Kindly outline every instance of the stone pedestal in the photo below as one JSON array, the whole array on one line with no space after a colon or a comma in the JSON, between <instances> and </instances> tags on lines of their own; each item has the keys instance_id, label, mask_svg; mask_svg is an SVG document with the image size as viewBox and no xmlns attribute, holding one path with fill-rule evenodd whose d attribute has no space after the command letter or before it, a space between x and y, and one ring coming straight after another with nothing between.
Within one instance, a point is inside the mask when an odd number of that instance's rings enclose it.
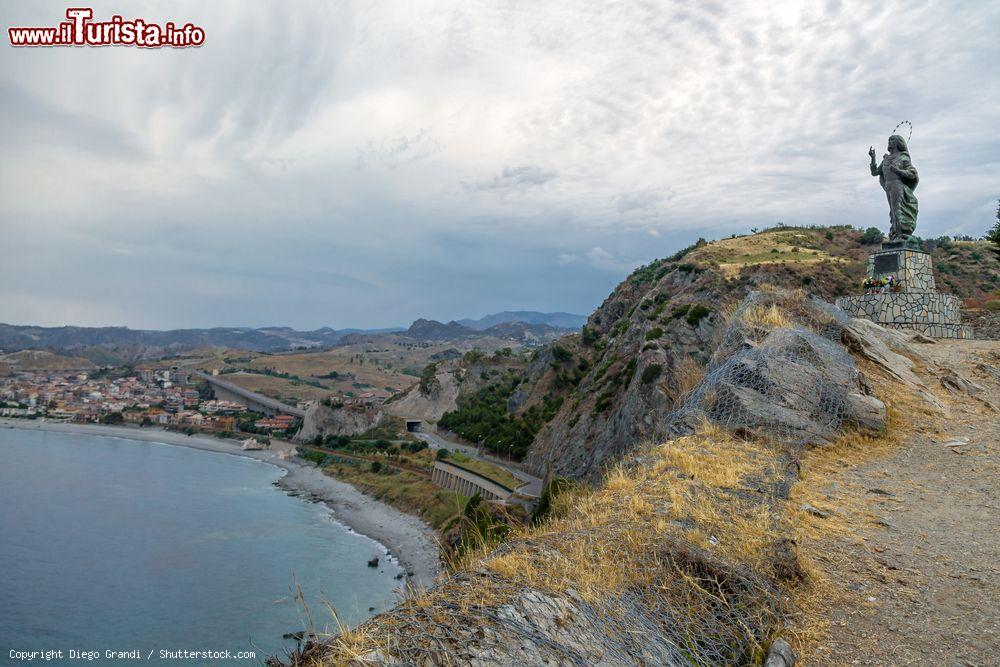
<instances>
[{"instance_id":1,"label":"stone pedestal","mask_svg":"<svg viewBox=\"0 0 1000 667\"><path fill-rule=\"evenodd\" d=\"M930 337L941 338L973 338L972 328L960 323L960 301L957 297L936 291L930 254L911 248L888 248L884 246L881 250L871 253L868 260L867 277L879 279L893 277L895 284L894 290L837 298L836 305L852 316L870 319L884 327L919 332Z\"/></svg>"}]
</instances>

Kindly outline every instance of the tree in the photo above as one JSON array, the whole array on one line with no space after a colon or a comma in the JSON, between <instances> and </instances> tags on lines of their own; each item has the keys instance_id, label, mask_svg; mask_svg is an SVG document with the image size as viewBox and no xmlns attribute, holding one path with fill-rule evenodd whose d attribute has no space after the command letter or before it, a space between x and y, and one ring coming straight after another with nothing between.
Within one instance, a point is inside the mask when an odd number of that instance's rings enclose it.
<instances>
[{"instance_id":1,"label":"tree","mask_svg":"<svg viewBox=\"0 0 1000 667\"><path fill-rule=\"evenodd\" d=\"M116 425L124 423L124 418L122 412L112 412L105 415L100 419L101 423L106 424Z\"/></svg>"},{"instance_id":2,"label":"tree","mask_svg":"<svg viewBox=\"0 0 1000 667\"><path fill-rule=\"evenodd\" d=\"M998 204L996 216L996 221L991 229L986 234L983 238L992 244L991 250L1000 257L1000 200L998 200Z\"/></svg>"},{"instance_id":3,"label":"tree","mask_svg":"<svg viewBox=\"0 0 1000 667\"><path fill-rule=\"evenodd\" d=\"M426 396L436 395L441 388L440 381L436 378L437 368L437 363L430 363L423 370L420 377L419 388L420 393Z\"/></svg>"},{"instance_id":4,"label":"tree","mask_svg":"<svg viewBox=\"0 0 1000 667\"><path fill-rule=\"evenodd\" d=\"M859 242L864 245L870 245L881 242L883 240L884 236L881 230L875 227L868 227L862 235Z\"/></svg>"}]
</instances>

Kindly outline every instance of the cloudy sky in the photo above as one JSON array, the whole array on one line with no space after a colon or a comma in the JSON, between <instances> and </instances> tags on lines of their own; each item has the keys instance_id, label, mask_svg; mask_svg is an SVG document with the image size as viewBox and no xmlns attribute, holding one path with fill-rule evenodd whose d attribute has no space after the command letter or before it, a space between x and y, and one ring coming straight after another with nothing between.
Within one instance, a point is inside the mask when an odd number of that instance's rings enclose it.
<instances>
[{"instance_id":1,"label":"cloudy sky","mask_svg":"<svg viewBox=\"0 0 1000 667\"><path fill-rule=\"evenodd\" d=\"M778 222L888 226L884 194L867 172L868 146L883 152L886 137L900 119L914 122L911 153L921 175L918 235L982 234L991 223L1000 191L1000 4L985 2L537 2L425 1L93 2L95 16L199 23L208 35L199 49L70 48L0 50L0 322L154 327L287 324L301 328L400 325L422 316L445 320L519 308L589 313L632 268L703 237L712 238ZM58 24L67 5L38 0L3 0L3 26Z\"/></svg>"}]
</instances>

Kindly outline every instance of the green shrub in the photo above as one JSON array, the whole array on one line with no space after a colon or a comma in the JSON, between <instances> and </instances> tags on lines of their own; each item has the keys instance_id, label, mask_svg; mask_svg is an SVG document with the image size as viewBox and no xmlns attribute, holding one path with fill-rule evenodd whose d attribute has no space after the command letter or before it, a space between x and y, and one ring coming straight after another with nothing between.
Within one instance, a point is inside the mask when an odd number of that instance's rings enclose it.
<instances>
[{"instance_id":1,"label":"green shrub","mask_svg":"<svg viewBox=\"0 0 1000 667\"><path fill-rule=\"evenodd\" d=\"M641 376L641 380L643 384L648 384L654 382L662 373L662 364L651 364L645 368Z\"/></svg>"},{"instance_id":2,"label":"green shrub","mask_svg":"<svg viewBox=\"0 0 1000 667\"><path fill-rule=\"evenodd\" d=\"M593 411L596 414L602 413L611 407L614 391L610 389L598 396Z\"/></svg>"},{"instance_id":3,"label":"green shrub","mask_svg":"<svg viewBox=\"0 0 1000 667\"><path fill-rule=\"evenodd\" d=\"M558 345L554 345L552 349L553 356L556 361L561 363L566 362L572 360L573 356L572 352Z\"/></svg>"},{"instance_id":4,"label":"green shrub","mask_svg":"<svg viewBox=\"0 0 1000 667\"><path fill-rule=\"evenodd\" d=\"M701 320L712 312L710 309L702 305L693 305L688 311L686 319L687 323L692 326L697 326Z\"/></svg>"},{"instance_id":5,"label":"green shrub","mask_svg":"<svg viewBox=\"0 0 1000 667\"><path fill-rule=\"evenodd\" d=\"M552 502L557 496L573 487L573 483L568 479L560 477L553 477L544 487L537 504L530 515L529 521L531 525L538 525L548 518L552 509Z\"/></svg>"},{"instance_id":6,"label":"green shrub","mask_svg":"<svg viewBox=\"0 0 1000 667\"><path fill-rule=\"evenodd\" d=\"M426 366L421 373L419 385L420 393L428 396L433 394L440 390L440 381L436 378L437 368L436 363L431 363Z\"/></svg>"},{"instance_id":7,"label":"green shrub","mask_svg":"<svg viewBox=\"0 0 1000 667\"><path fill-rule=\"evenodd\" d=\"M300 451L299 456L306 460L322 465L326 462L327 456L323 453L310 450Z\"/></svg>"},{"instance_id":8,"label":"green shrub","mask_svg":"<svg viewBox=\"0 0 1000 667\"><path fill-rule=\"evenodd\" d=\"M687 314L692 306L688 304L673 308L670 314L670 319L676 319Z\"/></svg>"},{"instance_id":9,"label":"green shrub","mask_svg":"<svg viewBox=\"0 0 1000 667\"><path fill-rule=\"evenodd\" d=\"M875 227L868 227L862 235L859 240L862 245L870 245L882 242L884 235L881 230Z\"/></svg>"},{"instance_id":10,"label":"green shrub","mask_svg":"<svg viewBox=\"0 0 1000 667\"><path fill-rule=\"evenodd\" d=\"M562 404L563 396L546 395L540 404L533 405L520 415L508 413L508 400L520 384L522 377L515 373L509 373L497 381L484 387L471 396L459 398L457 409L444 414L439 422L441 426L458 434L467 440L481 442L485 448L498 452L510 452L517 457L524 456L534 437L543 424L551 420ZM574 368L572 378L561 371L555 384L564 386L577 383L584 376Z\"/></svg>"},{"instance_id":11,"label":"green shrub","mask_svg":"<svg viewBox=\"0 0 1000 667\"><path fill-rule=\"evenodd\" d=\"M659 338L663 335L663 330L659 327L654 327L648 331L645 336L645 341L650 341L655 340Z\"/></svg>"},{"instance_id":12,"label":"green shrub","mask_svg":"<svg viewBox=\"0 0 1000 667\"><path fill-rule=\"evenodd\" d=\"M624 376L623 385L628 386L631 382L635 374L637 365L637 359L633 357L630 361L626 366L624 370Z\"/></svg>"},{"instance_id":13,"label":"green shrub","mask_svg":"<svg viewBox=\"0 0 1000 667\"><path fill-rule=\"evenodd\" d=\"M378 461L372 461L370 465L370 469L372 473L377 473L381 471L382 467L382 463Z\"/></svg>"},{"instance_id":14,"label":"green shrub","mask_svg":"<svg viewBox=\"0 0 1000 667\"><path fill-rule=\"evenodd\" d=\"M677 269L682 272L689 273L693 273L698 274L704 271L704 269L693 264L685 263L678 265Z\"/></svg>"}]
</instances>

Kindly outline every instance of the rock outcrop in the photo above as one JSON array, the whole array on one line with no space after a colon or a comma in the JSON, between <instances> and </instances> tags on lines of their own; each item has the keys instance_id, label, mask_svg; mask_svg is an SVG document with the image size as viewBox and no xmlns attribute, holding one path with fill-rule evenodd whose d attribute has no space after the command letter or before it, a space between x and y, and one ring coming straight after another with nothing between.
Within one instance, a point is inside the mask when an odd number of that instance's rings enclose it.
<instances>
[{"instance_id":1,"label":"rock outcrop","mask_svg":"<svg viewBox=\"0 0 1000 667\"><path fill-rule=\"evenodd\" d=\"M437 388L428 395L421 390L419 384L415 384L399 397L384 404L384 409L388 414L411 419L420 419L431 422L437 422L445 412L456 410L461 384L457 378L454 369L449 365L449 370L441 371L435 374Z\"/></svg>"},{"instance_id":2,"label":"rock outcrop","mask_svg":"<svg viewBox=\"0 0 1000 667\"><path fill-rule=\"evenodd\" d=\"M883 431L887 417L885 405L871 393L850 353L839 343L845 331L858 332L857 324L842 315L838 319L827 304L807 298L800 292L774 290L750 294L731 317L725 340L713 356L704 379L674 414L672 428L675 433L693 432L702 423L709 422L741 434L773 438L792 445L815 445L827 443L840 434L845 425ZM779 314L798 310L798 323L780 323ZM860 336L858 344L870 345L875 336ZM806 327L801 322L811 323L815 330Z\"/></svg>"},{"instance_id":3,"label":"rock outcrop","mask_svg":"<svg viewBox=\"0 0 1000 667\"><path fill-rule=\"evenodd\" d=\"M303 419L303 425L295 439L299 442L309 442L318 436L337 435L356 435L364 432L380 424L384 414L381 409L376 407L356 405L350 405L334 408L325 405L321 402L314 402L309 406Z\"/></svg>"},{"instance_id":4,"label":"rock outcrop","mask_svg":"<svg viewBox=\"0 0 1000 667\"><path fill-rule=\"evenodd\" d=\"M668 433L666 416L679 396L694 382L716 343L720 314L717 310L717 277L698 268L666 264L646 275L625 280L590 318L581 342L584 352L592 358L588 372L567 397L557 415L537 433L525 463L538 476L550 475L599 480L608 464L641 442L660 439Z\"/></svg>"}]
</instances>

